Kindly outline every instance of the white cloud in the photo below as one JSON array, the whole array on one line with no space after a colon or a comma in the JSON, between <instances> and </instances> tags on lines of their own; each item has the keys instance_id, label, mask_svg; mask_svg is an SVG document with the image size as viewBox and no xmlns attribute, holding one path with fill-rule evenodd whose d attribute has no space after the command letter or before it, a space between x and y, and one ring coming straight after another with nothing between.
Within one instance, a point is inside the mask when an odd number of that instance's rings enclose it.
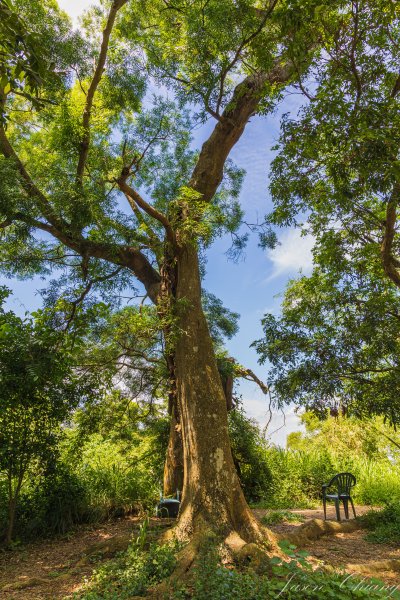
<instances>
[{"instance_id":1,"label":"white cloud","mask_svg":"<svg viewBox=\"0 0 400 600\"><path fill-rule=\"evenodd\" d=\"M269 281L281 275L288 274L296 275L299 271L305 274L310 273L313 265L313 260L312 251L315 241L311 235L302 236L300 229L290 229L282 234L279 238L280 244L273 250L268 251L268 257L272 264L272 271L266 280Z\"/></svg>"}]
</instances>

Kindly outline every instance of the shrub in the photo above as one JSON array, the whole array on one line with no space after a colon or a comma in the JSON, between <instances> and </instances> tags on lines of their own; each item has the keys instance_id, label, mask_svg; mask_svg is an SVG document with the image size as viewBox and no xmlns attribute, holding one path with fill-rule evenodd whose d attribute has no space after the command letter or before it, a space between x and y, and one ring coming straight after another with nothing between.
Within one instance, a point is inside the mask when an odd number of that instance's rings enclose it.
<instances>
[{"instance_id":1,"label":"shrub","mask_svg":"<svg viewBox=\"0 0 400 600\"><path fill-rule=\"evenodd\" d=\"M271 492L272 484L272 474L268 464L266 452L267 445L261 434L257 423L253 420L248 418L240 404L229 412L229 431L232 449L233 458L246 499L251 502L256 502L260 500Z\"/></svg>"},{"instance_id":2,"label":"shrub","mask_svg":"<svg viewBox=\"0 0 400 600\"><path fill-rule=\"evenodd\" d=\"M366 536L366 540L377 543L391 543L399 545L400 543L400 503L390 503L382 510L377 511L375 510L371 511L361 517L365 527L370 530Z\"/></svg>"},{"instance_id":3,"label":"shrub","mask_svg":"<svg viewBox=\"0 0 400 600\"><path fill-rule=\"evenodd\" d=\"M142 544L133 541L127 551L119 554L115 559L108 562L97 569L83 591L74 594L72 598L83 600L128 600L133 596L142 595L151 586L163 580L172 572L176 562L176 553L179 546L175 543L159 546L153 543L147 550L143 549Z\"/></svg>"},{"instance_id":4,"label":"shrub","mask_svg":"<svg viewBox=\"0 0 400 600\"><path fill-rule=\"evenodd\" d=\"M119 515L124 513L153 507L159 491L159 474L156 469L160 466L152 464L150 460L143 459L143 454L146 455L145 449L140 453L133 448L132 452L127 452L123 444L105 439L99 434L92 434L81 451L81 456L75 467L75 471L79 479L85 488L88 503L98 514L98 518L103 518L113 515Z\"/></svg>"},{"instance_id":5,"label":"shrub","mask_svg":"<svg viewBox=\"0 0 400 600\"><path fill-rule=\"evenodd\" d=\"M40 480L35 486L27 487L22 494L17 517L17 532L20 537L29 538L40 536L63 534L69 530L76 524L90 521L92 518L86 497L85 489L77 476L64 465L59 463L53 472Z\"/></svg>"}]
</instances>

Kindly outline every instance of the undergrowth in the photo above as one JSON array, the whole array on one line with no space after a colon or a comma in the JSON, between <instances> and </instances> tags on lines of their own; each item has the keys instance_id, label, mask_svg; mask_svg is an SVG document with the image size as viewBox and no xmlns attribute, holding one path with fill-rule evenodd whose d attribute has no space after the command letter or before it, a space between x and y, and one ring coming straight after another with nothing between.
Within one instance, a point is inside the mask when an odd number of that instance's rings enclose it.
<instances>
[{"instance_id":1,"label":"undergrowth","mask_svg":"<svg viewBox=\"0 0 400 600\"><path fill-rule=\"evenodd\" d=\"M276 557L271 559L269 568L262 572L256 573L251 567L243 568L222 565L215 544L205 544L199 555L190 583L177 582L164 596L165 600L263 600L270 599L299 600L321 600L321 598L334 598L338 600L375 600L389 597L400 600L400 593L393 588L389 588L377 580L358 580L342 572L328 573L321 569L314 570L307 561L307 552L299 551L292 544L281 542L281 548L286 555L286 560ZM148 588L153 586L172 573L176 562L176 556L179 546L172 544L161 546L154 545L144 548L143 543L133 542L128 550L97 570L82 592L74 594L71 598L82 600L126 600L135 596L144 596Z\"/></svg>"},{"instance_id":2,"label":"undergrowth","mask_svg":"<svg viewBox=\"0 0 400 600\"><path fill-rule=\"evenodd\" d=\"M263 524L267 526L273 525L284 522L290 522L295 523L302 522L306 519L299 514L291 512L287 510L277 510L275 511L271 511L263 516L260 519Z\"/></svg>"},{"instance_id":3,"label":"undergrowth","mask_svg":"<svg viewBox=\"0 0 400 600\"><path fill-rule=\"evenodd\" d=\"M400 544L400 503L390 503L383 509L378 511L374 510L369 512L360 518L369 531L365 537L369 541L377 543L390 543L398 545Z\"/></svg>"}]
</instances>

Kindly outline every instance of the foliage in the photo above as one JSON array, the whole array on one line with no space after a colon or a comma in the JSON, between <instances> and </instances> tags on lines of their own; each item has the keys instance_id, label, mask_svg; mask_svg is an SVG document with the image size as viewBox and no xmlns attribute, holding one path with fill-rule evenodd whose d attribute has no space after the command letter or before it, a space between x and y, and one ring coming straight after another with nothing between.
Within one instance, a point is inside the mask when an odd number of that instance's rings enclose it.
<instances>
[{"instance_id":1,"label":"foliage","mask_svg":"<svg viewBox=\"0 0 400 600\"><path fill-rule=\"evenodd\" d=\"M366 536L366 540L377 543L389 543L399 545L400 523L400 503L389 502L383 509L378 511L372 510L361 517L363 524L369 531Z\"/></svg>"},{"instance_id":2,"label":"foliage","mask_svg":"<svg viewBox=\"0 0 400 600\"><path fill-rule=\"evenodd\" d=\"M384 275L380 245L385 232L385 213L398 178L398 155L400 139L398 135L399 99L400 84L397 67L399 56L399 8L394 2L364 0L344 6L336 28L323 18L323 51L328 53L329 59L318 64L313 74L317 84L309 92L310 99L301 110L297 120L284 117L278 155L273 166L271 187L275 204L271 220L280 224L290 224L307 214L308 229L317 239L316 257L321 266L340 272L342 263L348 261L356 268L364 268L365 274ZM334 45L330 46L334 36Z\"/></svg>"},{"instance_id":3,"label":"foliage","mask_svg":"<svg viewBox=\"0 0 400 600\"><path fill-rule=\"evenodd\" d=\"M229 412L229 431L234 462L247 500L252 502L256 502L266 495L271 487L272 476L266 455L266 443L260 432L258 425L254 420L246 417L243 408L240 404Z\"/></svg>"},{"instance_id":4,"label":"foliage","mask_svg":"<svg viewBox=\"0 0 400 600\"><path fill-rule=\"evenodd\" d=\"M327 418L321 421L308 412L301 416L306 428L306 433L296 432L288 437L288 450L271 446L267 448L265 456L271 475L271 484L264 490L264 494L256 506L275 509L300 508L313 508L321 505L321 485L327 483L337 472L350 471L356 476L357 482L352 493L357 503L375 506L383 505L400 498L400 489L399 480L400 470L399 455L397 446L398 434L388 425L384 425L382 419L368 420L358 420L354 418Z\"/></svg>"},{"instance_id":5,"label":"foliage","mask_svg":"<svg viewBox=\"0 0 400 600\"><path fill-rule=\"evenodd\" d=\"M264 338L255 343L261 362L268 361L271 365L269 381L279 402L301 404L323 416L327 407L337 411L339 403L349 412L359 416L375 414L385 415L391 422L397 422L399 409L396 392L399 381L399 320L397 316L399 306L399 294L388 280L371 276L366 273L354 273L354 265L349 263L342 272L324 272L322 268L315 268L312 275L292 282L286 290L281 316L266 315L263 320Z\"/></svg>"},{"instance_id":6,"label":"foliage","mask_svg":"<svg viewBox=\"0 0 400 600\"><path fill-rule=\"evenodd\" d=\"M164 460L168 427L160 431L164 421L146 422L133 420L130 425L122 423L120 431L116 422L107 434L106 428L110 421L96 422L93 418L90 431L88 422L65 431L66 435L57 449L57 460L49 465L44 473L28 473L21 487L20 499L16 514L15 535L19 540L28 540L38 536L51 536L64 533L81 523L101 522L106 519L131 513L140 514L147 510L152 511L158 498ZM0 476L0 529L7 524L6 479Z\"/></svg>"},{"instance_id":7,"label":"foliage","mask_svg":"<svg viewBox=\"0 0 400 600\"><path fill-rule=\"evenodd\" d=\"M16 517L15 535L21 540L35 539L39 536L44 537L64 534L80 523L88 522L93 520L93 514L88 505L85 487L76 474L65 464L59 461L50 473L46 473L43 477L31 477L22 488L21 495Z\"/></svg>"},{"instance_id":8,"label":"foliage","mask_svg":"<svg viewBox=\"0 0 400 600\"><path fill-rule=\"evenodd\" d=\"M82 400L94 391L93 381L86 378L82 379L76 369L73 341L66 336L62 336L47 325L43 315L38 314L35 321L23 320L10 311L6 311L0 305L0 472L6 477L8 484L8 501L9 511L7 541L11 540L15 511L23 481L29 471L39 475L49 469L57 453L58 442L62 435L62 422L69 417L71 411ZM2 302L9 293L3 288L1 292Z\"/></svg>"},{"instance_id":9,"label":"foliage","mask_svg":"<svg viewBox=\"0 0 400 600\"><path fill-rule=\"evenodd\" d=\"M262 498L255 506L280 509L295 508L313 508L319 500L322 485L335 471L329 454L321 455L315 451L305 452L295 452L274 447L270 447L266 454L266 459L271 475L272 482L264 491Z\"/></svg>"},{"instance_id":10,"label":"foliage","mask_svg":"<svg viewBox=\"0 0 400 600\"><path fill-rule=\"evenodd\" d=\"M242 214L237 200L243 174L227 160L221 185L208 206L188 184L197 156L190 147L193 116L184 106L190 97L184 90L185 102L178 92L175 103L161 96L147 95L146 106L141 105L146 89L154 84L153 79L145 77L146 68L156 76L160 73L160 59L153 53L155 37L147 33L156 26L159 32L158 39L168 47L176 29L170 17L178 15L192 28L194 13L201 17L201 11L184 6L165 12L163 2L124 6L125 2L115 2L118 7L112 41L106 48L107 58L100 80L94 86L95 96L89 110L89 125L83 125L83 113L90 83L95 79L94 69L100 60L98 35L107 21L107 5L90 10L83 20L83 33L72 32L65 16L52 1L32 1L17 3L22 18L29 20L33 35L42 40L44 61L51 56L56 72L63 75L57 88L46 80L41 88L49 101L32 113L29 99L25 103L13 88L6 91L9 140L20 158L29 162L29 175L21 177L20 164L6 142L2 142L3 159L0 165L3 177L1 210L2 218L11 219L14 225L3 230L2 253L16 259L4 269L9 273L25 276L40 270L49 274L54 268L68 271L70 287L76 286L75 298L79 298L82 287L91 282L91 293L111 287L121 293L127 286L132 289L136 286L130 263L122 254L126 245L151 256L160 267L162 261L164 228L153 212L144 210L142 201L135 205L136 195L120 189L120 181L134 183L155 209L174 221L174 212L178 213L177 229L185 236L206 243L226 230L235 231L240 226ZM228 33L224 41L226 58L236 41L243 23L243 10L229 10L236 23L236 34ZM77 165L87 135L89 140L88 169L79 178L82 185L77 185ZM43 239L43 227L49 232L46 222L67 230L65 239ZM207 9L207 29L213 30L217 23L220 8L216 5ZM176 81L165 63L163 84ZM31 179L35 192L27 198L27 177ZM260 18L250 14L247 27L251 29ZM224 77L227 91L233 91L228 78ZM179 61L186 62L185 53L179 52ZM185 205L188 219L181 220Z\"/></svg>"},{"instance_id":11,"label":"foliage","mask_svg":"<svg viewBox=\"0 0 400 600\"><path fill-rule=\"evenodd\" d=\"M397 221L400 139L398 133L400 83L397 66L399 58L399 8L395 3L366 0L345 5L335 29L328 20L322 19L322 45L329 58L316 64L309 81L300 79L299 84L307 99L296 118L285 115L272 171L271 190L275 207L268 221L281 225L297 225L315 238L313 274L290 283L285 295L282 318L267 314L263 321L265 338L255 343L262 361L270 361L272 365L270 382L274 385L278 399L282 402L294 401L321 411L340 402L355 414L382 414L395 423L400 418L396 392L399 383L398 342L399 277L397 270L399 245Z\"/></svg>"},{"instance_id":12,"label":"foliage","mask_svg":"<svg viewBox=\"0 0 400 600\"><path fill-rule=\"evenodd\" d=\"M98 568L82 592L74 593L72 597L83 600L127 600L133 596L141 595L151 586L166 578L172 571L176 563L175 555L179 547L176 543L168 545L158 545L154 543L144 549L140 539L132 542L126 552L122 553L115 559Z\"/></svg>"},{"instance_id":13,"label":"foliage","mask_svg":"<svg viewBox=\"0 0 400 600\"><path fill-rule=\"evenodd\" d=\"M78 477L84 486L86 491L87 502L99 520L109 516L133 512L138 512L144 508L152 508L158 495L164 459L157 454L153 455L151 435L143 433L140 442L129 451L127 443L114 441L95 434L86 441L81 454L74 467Z\"/></svg>"},{"instance_id":14,"label":"foliage","mask_svg":"<svg viewBox=\"0 0 400 600\"><path fill-rule=\"evenodd\" d=\"M213 294L203 290L202 301L203 309L208 322L211 336L214 342L218 347L223 345L224 338L231 339L239 331L238 322L240 315L228 309L223 305L222 301Z\"/></svg>"},{"instance_id":15,"label":"foliage","mask_svg":"<svg viewBox=\"0 0 400 600\"><path fill-rule=\"evenodd\" d=\"M0 87L1 91L0 102L1 111L0 116L2 121L5 117L3 100L10 92L30 100L37 109L41 107L43 100L40 96L40 91L45 81L50 79L57 80L54 70L55 64L51 62L46 39L40 39L36 32L31 30L26 17L26 10L22 16L17 7L8 0L0 0ZM47 10L47 17L51 20L54 4L48 2L44 5ZM27 3L35 5L37 10L43 8L37 3Z\"/></svg>"},{"instance_id":16,"label":"foliage","mask_svg":"<svg viewBox=\"0 0 400 600\"><path fill-rule=\"evenodd\" d=\"M321 420L312 412L300 414L301 425L305 426L305 431L289 434L286 446L290 449L306 451L311 448L322 453L330 450L339 455L363 456L367 459L382 462L397 461L399 457L399 449L400 437L397 431L380 417L376 417L372 419L360 419L339 415L334 417L328 416L327 411Z\"/></svg>"}]
</instances>

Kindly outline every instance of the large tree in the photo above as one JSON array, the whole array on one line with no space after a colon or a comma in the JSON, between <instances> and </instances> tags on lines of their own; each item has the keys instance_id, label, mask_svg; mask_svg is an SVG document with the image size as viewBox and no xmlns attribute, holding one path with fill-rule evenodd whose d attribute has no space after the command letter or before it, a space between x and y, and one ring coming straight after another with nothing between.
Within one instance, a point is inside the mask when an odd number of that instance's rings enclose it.
<instances>
[{"instance_id":1,"label":"large tree","mask_svg":"<svg viewBox=\"0 0 400 600\"><path fill-rule=\"evenodd\" d=\"M198 256L216 236L227 230L238 232L242 215L237 201L240 173L227 159L252 116L272 110L285 87L310 67L320 38L319 22L322 16L335 23L334 5L331 1L251 0L209 0L205 2L114 0L91 10L84 20L84 38L71 33L69 24L51 0L15 1L15 5L40 40L43 54L51 54L59 81L58 89L44 80L41 90L42 110L34 112L27 99L5 86L0 91L1 110L7 115L7 125L0 128L1 169L0 198L3 270L25 275L55 267L68 269L70 280L82 278L84 290L108 285L120 291L142 283L149 299L156 305L168 360L172 409L179 416L183 443L184 478L183 497L176 533L180 538L197 537L208 530L242 542L265 541L267 535L249 510L240 487L229 444L226 403L208 326L201 302L201 267ZM191 150L189 128L210 118L215 121L210 135L198 152ZM150 90L162 85L163 96L151 98Z\"/></svg>"}]
</instances>

